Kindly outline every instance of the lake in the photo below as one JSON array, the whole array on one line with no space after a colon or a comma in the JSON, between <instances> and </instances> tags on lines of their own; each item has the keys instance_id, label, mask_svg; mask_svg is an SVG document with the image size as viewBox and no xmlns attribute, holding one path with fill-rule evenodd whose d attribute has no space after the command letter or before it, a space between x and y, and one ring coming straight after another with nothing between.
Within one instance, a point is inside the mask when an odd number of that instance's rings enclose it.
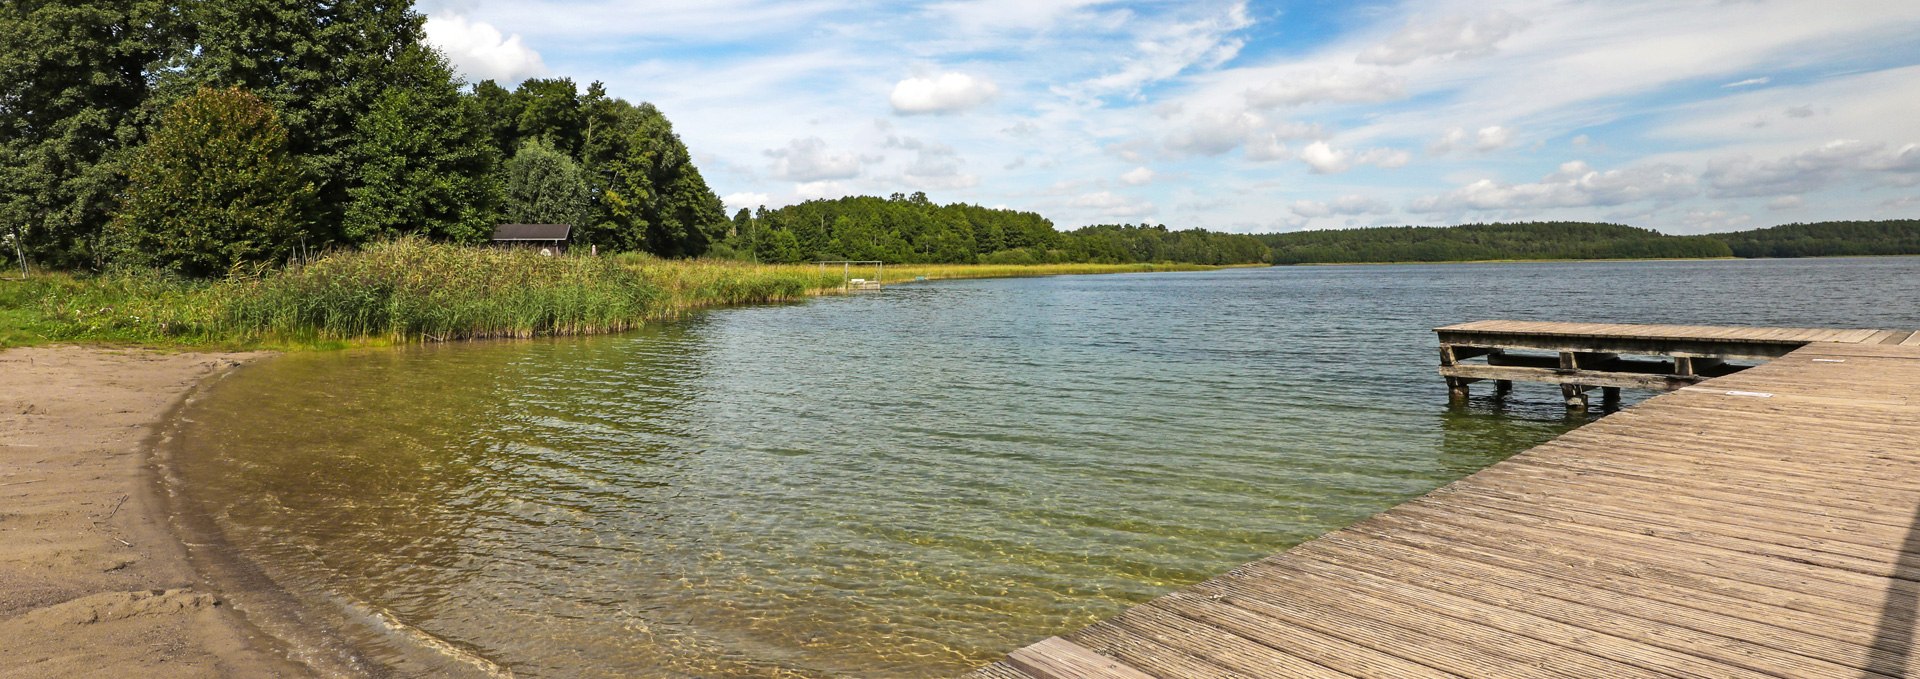
<instances>
[{"instance_id":1,"label":"lake","mask_svg":"<svg viewBox=\"0 0 1920 679\"><path fill-rule=\"evenodd\" d=\"M508 667L519 676L937 676L951 674L1368 516L1478 470L1600 415L1568 414L1551 385L1518 384L1513 398L1449 406L1431 327L1475 319L1920 328L1920 258L1310 267L920 283L791 305L717 310L627 335L281 355L241 369L185 409L174 439L174 471L188 509L210 516L228 544L312 612L403 677Z\"/></svg>"}]
</instances>

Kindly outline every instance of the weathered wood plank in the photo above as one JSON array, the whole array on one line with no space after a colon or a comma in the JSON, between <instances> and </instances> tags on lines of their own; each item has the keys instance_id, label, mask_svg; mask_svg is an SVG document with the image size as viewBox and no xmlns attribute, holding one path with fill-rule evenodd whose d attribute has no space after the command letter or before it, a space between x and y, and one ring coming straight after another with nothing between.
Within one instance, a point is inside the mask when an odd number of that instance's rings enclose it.
<instances>
[{"instance_id":1,"label":"weathered wood plank","mask_svg":"<svg viewBox=\"0 0 1920 679\"><path fill-rule=\"evenodd\" d=\"M1058 637L1052 637L1009 654L1006 662L1012 668L1038 679L1154 679L1150 675L1110 658L1100 655L1077 644Z\"/></svg>"}]
</instances>

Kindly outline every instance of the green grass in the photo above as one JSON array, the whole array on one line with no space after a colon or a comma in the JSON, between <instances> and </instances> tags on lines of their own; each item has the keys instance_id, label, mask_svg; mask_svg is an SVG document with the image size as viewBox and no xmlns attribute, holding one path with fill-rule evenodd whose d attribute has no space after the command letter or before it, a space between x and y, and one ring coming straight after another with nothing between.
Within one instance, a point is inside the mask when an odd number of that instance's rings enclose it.
<instances>
[{"instance_id":1,"label":"green grass","mask_svg":"<svg viewBox=\"0 0 1920 679\"><path fill-rule=\"evenodd\" d=\"M641 255L544 257L532 251L466 247L400 239L253 276L214 281L186 280L149 271L126 271L93 276L39 273L27 280L0 280L0 347L63 342L211 348L333 348L350 345L617 332L707 307L790 301L841 290L842 269L808 264L768 265L716 260L663 260ZM1206 269L1183 265L1064 264L1060 265L918 265L887 267L886 281Z\"/></svg>"}]
</instances>

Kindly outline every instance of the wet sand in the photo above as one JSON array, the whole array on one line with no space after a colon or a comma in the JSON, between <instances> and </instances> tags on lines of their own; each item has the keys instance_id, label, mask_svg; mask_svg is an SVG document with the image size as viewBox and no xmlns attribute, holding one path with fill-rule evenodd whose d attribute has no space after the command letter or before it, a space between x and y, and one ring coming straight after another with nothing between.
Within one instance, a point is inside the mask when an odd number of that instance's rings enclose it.
<instances>
[{"instance_id":1,"label":"wet sand","mask_svg":"<svg viewBox=\"0 0 1920 679\"><path fill-rule=\"evenodd\" d=\"M166 497L156 480L155 429L201 381L221 374L258 354L175 353L79 347L41 347L0 351L0 676L13 677L287 677L311 675L234 612L232 603L193 568L181 539L170 527Z\"/></svg>"}]
</instances>

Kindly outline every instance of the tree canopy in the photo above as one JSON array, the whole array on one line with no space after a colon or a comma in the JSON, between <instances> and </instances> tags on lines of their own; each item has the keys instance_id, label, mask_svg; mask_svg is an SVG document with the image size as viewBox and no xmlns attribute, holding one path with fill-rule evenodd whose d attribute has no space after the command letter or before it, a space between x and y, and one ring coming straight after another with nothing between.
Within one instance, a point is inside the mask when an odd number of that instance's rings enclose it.
<instances>
[{"instance_id":1,"label":"tree canopy","mask_svg":"<svg viewBox=\"0 0 1920 679\"><path fill-rule=\"evenodd\" d=\"M191 275L219 274L248 263L271 262L288 256L308 234L305 210L315 192L290 155L288 135L272 107L246 90L203 88L172 105L148 142L129 165L132 171L122 208L110 226L112 248L123 262L155 266Z\"/></svg>"}]
</instances>

